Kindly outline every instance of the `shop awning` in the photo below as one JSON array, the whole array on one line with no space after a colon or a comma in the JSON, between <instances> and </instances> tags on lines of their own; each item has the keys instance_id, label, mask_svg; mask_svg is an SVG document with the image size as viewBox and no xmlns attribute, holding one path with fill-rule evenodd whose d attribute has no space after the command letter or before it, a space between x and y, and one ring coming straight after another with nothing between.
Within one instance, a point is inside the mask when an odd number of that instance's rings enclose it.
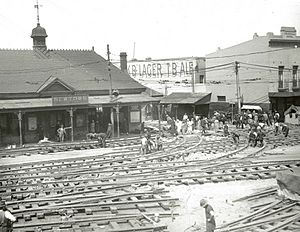
<instances>
[{"instance_id":1,"label":"shop awning","mask_svg":"<svg viewBox=\"0 0 300 232\"><path fill-rule=\"evenodd\" d=\"M30 108L34 108L51 107L52 105L52 98L37 98L33 99L22 99L4 100L0 100L0 110L6 110L17 109L21 109L19 110Z\"/></svg>"},{"instance_id":2,"label":"shop awning","mask_svg":"<svg viewBox=\"0 0 300 232\"><path fill-rule=\"evenodd\" d=\"M163 98L162 99L160 102L162 104L190 104L194 105L209 104L210 102L211 97L211 93L186 93L178 92L174 92L169 95Z\"/></svg>"},{"instance_id":3,"label":"shop awning","mask_svg":"<svg viewBox=\"0 0 300 232\"><path fill-rule=\"evenodd\" d=\"M118 103L121 104L141 103L159 102L160 99L155 98L150 96L146 94L140 93L142 94L136 94L120 95L116 98L111 99L110 96L90 96L89 99L89 104L92 105L109 105Z\"/></svg>"},{"instance_id":4,"label":"shop awning","mask_svg":"<svg viewBox=\"0 0 300 232\"><path fill-rule=\"evenodd\" d=\"M291 97L295 97L300 96L300 92L269 92L268 94L269 98L278 98Z\"/></svg>"},{"instance_id":5,"label":"shop awning","mask_svg":"<svg viewBox=\"0 0 300 232\"><path fill-rule=\"evenodd\" d=\"M109 96L89 96L88 99L88 104L84 104L87 106L100 105L110 105L118 103L121 104L142 103L159 102L160 99L158 99L142 93L143 94L135 94L121 95L117 98L112 100ZM52 98L34 98L30 99L18 99L4 100L0 100L0 110L19 110L30 109L45 108L54 107ZM67 105L69 106L64 105L63 107L68 107L72 105ZM78 108L78 104L73 106L77 106Z\"/></svg>"}]
</instances>

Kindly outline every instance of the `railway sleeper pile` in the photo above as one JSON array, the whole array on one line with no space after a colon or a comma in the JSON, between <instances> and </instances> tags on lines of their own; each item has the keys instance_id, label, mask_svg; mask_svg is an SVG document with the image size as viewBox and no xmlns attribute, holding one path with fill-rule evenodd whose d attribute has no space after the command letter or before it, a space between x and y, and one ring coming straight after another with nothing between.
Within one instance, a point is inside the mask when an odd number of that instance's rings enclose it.
<instances>
[{"instance_id":1,"label":"railway sleeper pile","mask_svg":"<svg viewBox=\"0 0 300 232\"><path fill-rule=\"evenodd\" d=\"M225 232L229 231L238 232L242 232L246 231L253 232L263 232L296 231L300 231L300 205L299 201L291 200L287 198L278 197L277 192L278 186L273 187L269 187L264 190L236 200L233 202L240 201L248 201L248 203L252 205L250 208L250 214L241 217L228 223L222 225L218 228L216 232Z\"/></svg>"}]
</instances>

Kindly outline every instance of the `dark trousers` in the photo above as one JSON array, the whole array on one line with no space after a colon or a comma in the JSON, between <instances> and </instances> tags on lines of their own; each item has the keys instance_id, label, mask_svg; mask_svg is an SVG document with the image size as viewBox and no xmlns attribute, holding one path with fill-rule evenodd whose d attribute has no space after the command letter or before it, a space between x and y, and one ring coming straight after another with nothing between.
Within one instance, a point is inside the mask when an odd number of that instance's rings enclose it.
<instances>
[{"instance_id":1,"label":"dark trousers","mask_svg":"<svg viewBox=\"0 0 300 232\"><path fill-rule=\"evenodd\" d=\"M215 224L208 222L207 221L206 228L206 232L214 232L215 228L216 228Z\"/></svg>"}]
</instances>

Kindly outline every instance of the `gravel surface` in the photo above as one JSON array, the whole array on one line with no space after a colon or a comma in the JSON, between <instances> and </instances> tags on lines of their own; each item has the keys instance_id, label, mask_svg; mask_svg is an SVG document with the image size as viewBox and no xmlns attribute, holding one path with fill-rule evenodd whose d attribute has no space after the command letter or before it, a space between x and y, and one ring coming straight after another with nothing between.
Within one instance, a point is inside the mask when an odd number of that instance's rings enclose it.
<instances>
[{"instance_id":1,"label":"gravel surface","mask_svg":"<svg viewBox=\"0 0 300 232\"><path fill-rule=\"evenodd\" d=\"M170 192L170 196L179 198L181 206L180 208L173 211L181 214L176 217L174 221L170 219L168 222L168 230L174 232L182 232L196 222L201 227L201 231L205 231L205 218L204 209L199 204L200 200L205 197L215 210L215 216L217 225L232 221L250 213L250 206L255 204L255 202L242 201L233 203L234 200L251 194L261 190L270 186L276 186L276 179L269 179L267 180L253 180L217 183L210 183L202 185L196 185L186 186L182 185L166 187ZM265 202L271 199L264 198ZM185 231L191 231L190 229Z\"/></svg>"}]
</instances>

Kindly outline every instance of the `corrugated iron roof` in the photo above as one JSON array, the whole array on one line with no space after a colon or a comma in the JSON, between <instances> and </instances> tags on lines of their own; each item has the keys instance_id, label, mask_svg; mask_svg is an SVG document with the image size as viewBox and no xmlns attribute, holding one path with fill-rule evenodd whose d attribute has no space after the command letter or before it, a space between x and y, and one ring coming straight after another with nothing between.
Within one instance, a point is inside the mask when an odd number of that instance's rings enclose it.
<instances>
[{"instance_id":1,"label":"corrugated iron roof","mask_svg":"<svg viewBox=\"0 0 300 232\"><path fill-rule=\"evenodd\" d=\"M110 84L107 65L107 61L92 50L47 50L47 57L42 58L35 53L34 50L6 50L0 49L0 93L35 93L50 76L57 78L71 86L77 91L106 90L110 88ZM112 88L115 89L141 89L142 92L146 88L126 74L112 64L111 66Z\"/></svg>"},{"instance_id":2,"label":"corrugated iron roof","mask_svg":"<svg viewBox=\"0 0 300 232\"><path fill-rule=\"evenodd\" d=\"M197 105L202 104L208 104L210 101L211 93L190 93L178 92L174 92L169 95L163 98L162 99L160 103L163 104L193 104Z\"/></svg>"}]
</instances>

